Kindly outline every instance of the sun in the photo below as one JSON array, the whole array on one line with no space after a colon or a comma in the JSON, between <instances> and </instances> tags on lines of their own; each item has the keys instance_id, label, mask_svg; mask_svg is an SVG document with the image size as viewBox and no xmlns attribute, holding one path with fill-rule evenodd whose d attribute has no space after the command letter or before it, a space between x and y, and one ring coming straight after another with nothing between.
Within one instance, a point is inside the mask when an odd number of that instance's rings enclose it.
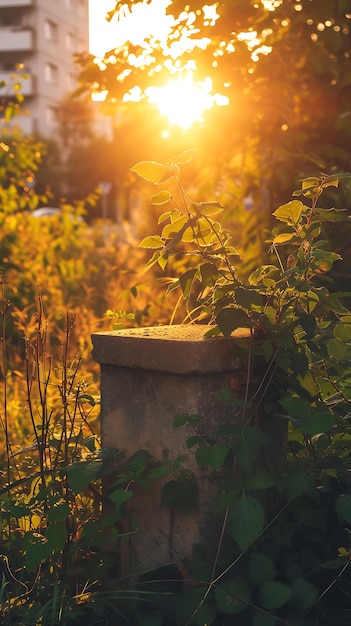
<instances>
[{"instance_id":1,"label":"sun","mask_svg":"<svg viewBox=\"0 0 351 626\"><path fill-rule=\"evenodd\" d=\"M113 35L114 47L110 39L111 49L118 45L122 47L124 43L128 41L134 45L138 44L145 49L145 55L142 59L144 64L148 65L149 46L144 44L150 36L150 41L155 40L161 46L164 57L163 66L169 70L170 78L163 86L149 86L143 93L137 85L122 97L124 102L145 100L156 107L161 115L167 118L170 125L176 125L187 131L196 122L204 122L204 113L215 105L220 106L225 106L229 105L229 100L225 95L212 93L213 87L212 80L209 76L200 82L196 81L194 75L193 61L180 68L179 60L184 50L188 51L197 47L205 48L211 40L204 38L192 38L193 32L187 23L181 22L178 32L179 36L177 40L167 41L167 36L170 31L172 18L166 14L166 9L172 0L151 0L147 3L143 2L135 3L130 11L119 21L113 20L109 25L110 31ZM214 22L219 16L216 12L216 4L203 6L204 17ZM93 96L94 100L103 100L108 93L100 93ZM104 61L96 57L95 62L105 69ZM129 56L129 62L133 65L134 54ZM104 0L105 3L111 2L115 5L115 0ZM140 63L140 58L135 58L135 63ZM103 42L101 32L99 43ZM105 42L105 51L107 43L107 36Z\"/></svg>"},{"instance_id":2,"label":"sun","mask_svg":"<svg viewBox=\"0 0 351 626\"><path fill-rule=\"evenodd\" d=\"M190 71L185 77L181 77L171 80L161 87L149 87L145 94L149 102L156 105L160 113L167 118L171 125L177 125L185 130L189 129L192 124L203 121L203 115L205 111L211 109L214 104L221 106L228 105L228 98L216 94L212 94L212 80L208 77L202 82L196 83Z\"/></svg>"}]
</instances>

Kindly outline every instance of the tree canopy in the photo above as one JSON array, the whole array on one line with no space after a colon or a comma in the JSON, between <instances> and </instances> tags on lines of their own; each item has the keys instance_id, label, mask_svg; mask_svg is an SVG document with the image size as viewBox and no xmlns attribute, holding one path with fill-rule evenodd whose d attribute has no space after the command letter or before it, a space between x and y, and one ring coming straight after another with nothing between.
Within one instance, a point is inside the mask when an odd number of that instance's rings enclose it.
<instances>
[{"instance_id":1,"label":"tree canopy","mask_svg":"<svg viewBox=\"0 0 351 626\"><path fill-rule=\"evenodd\" d=\"M212 163L221 164L222 172L229 167L232 179L239 173L235 171L239 166L259 184L263 181L277 194L291 189L296 183L296 179L320 171L350 170L351 110L351 67L350 60L351 38L350 32L351 12L348 0L236 0L216 3L211 11L198 0L175 0L167 6L170 28L162 37L151 35L138 44L130 41L107 52L101 64L97 64L91 55L80 56L82 67L81 78L84 88L106 90L109 102L122 105L126 93L137 89L142 100L148 86L164 84L170 76L192 69L195 82L211 76L214 91L229 97L229 106L208 110L203 131L196 137L197 145ZM119 0L107 19L120 19L139 4L133 0ZM254 168L250 164L253 158L256 164Z\"/></svg>"}]
</instances>

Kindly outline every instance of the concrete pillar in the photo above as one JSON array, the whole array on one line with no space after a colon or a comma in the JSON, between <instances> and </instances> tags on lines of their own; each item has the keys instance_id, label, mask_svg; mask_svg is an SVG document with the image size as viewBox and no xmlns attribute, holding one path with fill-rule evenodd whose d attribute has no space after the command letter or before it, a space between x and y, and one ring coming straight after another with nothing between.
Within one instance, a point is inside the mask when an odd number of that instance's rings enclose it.
<instances>
[{"instance_id":1,"label":"concrete pillar","mask_svg":"<svg viewBox=\"0 0 351 626\"><path fill-rule=\"evenodd\" d=\"M186 438L194 434L194 430L187 426L173 430L174 416L181 414L197 415L202 418L196 432L209 435L221 425L233 421L233 407L218 398L216 392L229 388L242 395L246 382L246 373L242 366L238 342L250 342L248 329L240 329L231 337L204 338L207 327L198 325L185 325L122 330L93 334L93 357L101 366L101 410L103 447L115 447L131 455L141 449L151 454L153 463L174 459L181 454L187 457L185 467L195 473L199 491L198 506L183 514L160 505L160 493L162 486L159 482L146 489L137 489L137 495L127 502L131 526L128 530L135 531L126 542L122 543L122 571L152 568L175 562L179 565L191 557L193 544L200 543L215 553L221 531L223 514L218 517L212 511L215 487L207 470L198 470L195 460L195 451L186 449Z\"/></svg>"}]
</instances>

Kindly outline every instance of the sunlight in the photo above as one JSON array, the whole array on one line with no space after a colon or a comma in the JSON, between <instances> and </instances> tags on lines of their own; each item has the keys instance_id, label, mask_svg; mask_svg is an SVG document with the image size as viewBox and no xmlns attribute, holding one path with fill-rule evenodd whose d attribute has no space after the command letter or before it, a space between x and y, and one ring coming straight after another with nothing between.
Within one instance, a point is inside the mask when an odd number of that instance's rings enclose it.
<instances>
[{"instance_id":1,"label":"sunlight","mask_svg":"<svg viewBox=\"0 0 351 626\"><path fill-rule=\"evenodd\" d=\"M146 95L149 102L156 105L161 114L168 118L170 124L177 125L186 130L196 121L203 122L203 114L205 110L209 110L215 103L219 106L226 106L229 102L228 98L219 94L211 94L212 88L212 80L208 77L202 82L196 84L193 79L192 73L189 72L186 77L175 79L170 81L165 85L161 87L151 87L146 90Z\"/></svg>"},{"instance_id":2,"label":"sunlight","mask_svg":"<svg viewBox=\"0 0 351 626\"><path fill-rule=\"evenodd\" d=\"M194 79L195 63L192 59L181 64L180 59L186 50L188 53L196 48L206 49L210 42L209 38L193 36L198 33L194 27L195 13L183 11L175 22L173 17L166 14L166 10L172 0L150 0L150 3L138 2L129 10L123 9L123 15L120 14L119 19L115 17L109 25L110 32L113 36L113 41L101 35L101 45L111 42L108 48L111 52L107 60L97 56L95 62L103 72L109 63L115 63L117 57L113 54L114 49L122 50L127 42L140 48L137 55L133 52L128 55L128 62L131 68L148 67L154 59L153 49L159 47L164 59L155 71L165 68L171 77L164 86L150 86L143 93L139 86L134 86L123 98L123 102L139 102L143 99L156 106L161 114L166 117L171 125L177 125L186 130L195 122L202 122L204 112L215 106L226 106L230 103L227 96L212 92L213 87L211 78L207 77L201 82L196 83ZM219 17L216 4L204 4L202 11L204 24L213 26ZM177 37L170 40L168 38L172 26L177 28ZM93 95L93 100L103 100L107 93L97 93ZM122 71L117 79L122 81L133 70L129 69L124 76Z\"/></svg>"}]
</instances>

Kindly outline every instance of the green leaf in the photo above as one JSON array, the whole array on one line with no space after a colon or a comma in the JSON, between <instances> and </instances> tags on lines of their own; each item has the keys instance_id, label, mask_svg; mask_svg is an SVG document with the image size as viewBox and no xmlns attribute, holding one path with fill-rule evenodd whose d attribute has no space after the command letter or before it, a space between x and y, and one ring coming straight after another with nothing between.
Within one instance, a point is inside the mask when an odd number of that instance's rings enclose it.
<instances>
[{"instance_id":1,"label":"green leaf","mask_svg":"<svg viewBox=\"0 0 351 626\"><path fill-rule=\"evenodd\" d=\"M252 471L256 459L257 449L260 445L267 444L269 440L266 434L254 427L247 427L240 432L240 437L233 444L232 448L234 456L240 467L244 472L248 472Z\"/></svg>"},{"instance_id":2,"label":"green leaf","mask_svg":"<svg viewBox=\"0 0 351 626\"><path fill-rule=\"evenodd\" d=\"M326 411L324 412L314 413L302 420L300 427L302 431L308 434L313 436L321 433L330 431L334 423L334 419L331 413Z\"/></svg>"},{"instance_id":3,"label":"green leaf","mask_svg":"<svg viewBox=\"0 0 351 626\"><path fill-rule=\"evenodd\" d=\"M242 552L249 548L262 531L264 526L264 520L265 518L263 509L261 505L256 499L249 495L242 493L230 508L228 524L228 529L232 536L239 546Z\"/></svg>"},{"instance_id":4,"label":"green leaf","mask_svg":"<svg viewBox=\"0 0 351 626\"><path fill-rule=\"evenodd\" d=\"M333 331L333 333L335 337L343 342L351 342L351 324L343 323L341 323L336 325Z\"/></svg>"},{"instance_id":5,"label":"green leaf","mask_svg":"<svg viewBox=\"0 0 351 626\"><path fill-rule=\"evenodd\" d=\"M211 625L216 617L216 613L214 603L204 601L205 588L187 588L182 590L181 595L178 595L175 608L176 614L176 618L175 624L184 625L191 622L192 626L195 622L199 626L203 626L206 624Z\"/></svg>"},{"instance_id":6,"label":"green leaf","mask_svg":"<svg viewBox=\"0 0 351 626\"><path fill-rule=\"evenodd\" d=\"M299 321L300 326L302 327L306 334L306 337L309 339L313 338L317 329L317 323L315 317L311 314L307 314L303 316L302 316Z\"/></svg>"},{"instance_id":7,"label":"green leaf","mask_svg":"<svg viewBox=\"0 0 351 626\"><path fill-rule=\"evenodd\" d=\"M187 414L180 414L175 417L173 421L173 429L176 429L184 425L196 426L199 422L201 418L197 415Z\"/></svg>"},{"instance_id":8,"label":"green leaf","mask_svg":"<svg viewBox=\"0 0 351 626\"><path fill-rule=\"evenodd\" d=\"M291 600L291 601L295 607L303 611L305 611L312 607L315 603L318 596L318 590L316 586L309 581L303 578L297 578L292 584L292 590L293 594Z\"/></svg>"},{"instance_id":9,"label":"green leaf","mask_svg":"<svg viewBox=\"0 0 351 626\"><path fill-rule=\"evenodd\" d=\"M256 611L253 616L252 621L252 626L276 626L277 624L275 617L268 614Z\"/></svg>"},{"instance_id":10,"label":"green leaf","mask_svg":"<svg viewBox=\"0 0 351 626\"><path fill-rule=\"evenodd\" d=\"M328 209L319 209L315 208L313 213L312 222L342 222L349 221L351 218L346 209L338 209L334 208Z\"/></svg>"},{"instance_id":11,"label":"green leaf","mask_svg":"<svg viewBox=\"0 0 351 626\"><path fill-rule=\"evenodd\" d=\"M163 190L158 193L153 195L150 200L151 204L154 205L162 205L166 203L172 199L172 196L170 192L166 190Z\"/></svg>"},{"instance_id":12,"label":"green leaf","mask_svg":"<svg viewBox=\"0 0 351 626\"><path fill-rule=\"evenodd\" d=\"M215 598L218 609L223 613L227 615L232 615L240 613L248 607L247 602L251 599L247 589L241 581L237 579L230 579L221 586L215 589Z\"/></svg>"},{"instance_id":13,"label":"green leaf","mask_svg":"<svg viewBox=\"0 0 351 626\"><path fill-rule=\"evenodd\" d=\"M194 615L195 622L197 626L203 626L205 625L210 626L215 622L217 617L217 613L216 608L213 603L205 602L204 603L202 598L198 607L197 606L195 617Z\"/></svg>"},{"instance_id":14,"label":"green leaf","mask_svg":"<svg viewBox=\"0 0 351 626\"><path fill-rule=\"evenodd\" d=\"M292 589L286 585L280 582L274 581L268 581L264 583L260 589L260 594L262 605L265 609L272 610L277 609L281 607L288 602L292 595Z\"/></svg>"},{"instance_id":15,"label":"green leaf","mask_svg":"<svg viewBox=\"0 0 351 626\"><path fill-rule=\"evenodd\" d=\"M130 499L133 495L134 494L130 491L126 491L125 489L117 489L110 493L109 495L109 499L114 503L116 507L116 511L120 514L122 505Z\"/></svg>"},{"instance_id":16,"label":"green leaf","mask_svg":"<svg viewBox=\"0 0 351 626\"><path fill-rule=\"evenodd\" d=\"M227 457L229 450L227 445L223 444L220 444L216 446L199 446L196 452L196 459L199 466L201 468L208 466L216 470L221 469Z\"/></svg>"},{"instance_id":17,"label":"green leaf","mask_svg":"<svg viewBox=\"0 0 351 626\"><path fill-rule=\"evenodd\" d=\"M247 314L241 309L237 308L229 308L229 307L221 310L216 317L216 321L223 335L228 336L236 329L242 327L247 327L251 324Z\"/></svg>"},{"instance_id":18,"label":"green leaf","mask_svg":"<svg viewBox=\"0 0 351 626\"><path fill-rule=\"evenodd\" d=\"M214 264L210 263L206 263L202 265L201 265L199 269L200 269L201 278L203 285L212 287L215 284L218 277L218 272L217 268Z\"/></svg>"},{"instance_id":19,"label":"green leaf","mask_svg":"<svg viewBox=\"0 0 351 626\"><path fill-rule=\"evenodd\" d=\"M139 247L154 249L158 249L163 248L164 242L162 238L158 235L151 235L153 236L148 236L142 239L143 240L139 243Z\"/></svg>"},{"instance_id":20,"label":"green leaf","mask_svg":"<svg viewBox=\"0 0 351 626\"><path fill-rule=\"evenodd\" d=\"M46 538L42 535L37 534L33 537L32 533L28 533L25 537L24 544L25 548L24 561L25 565L29 572L34 571L40 564L44 560L50 557L52 553L52 550L49 543Z\"/></svg>"},{"instance_id":21,"label":"green leaf","mask_svg":"<svg viewBox=\"0 0 351 626\"><path fill-rule=\"evenodd\" d=\"M250 310L253 308L261 308L263 304L262 296L254 289L247 289L243 287L239 287L235 293L235 298L238 305Z\"/></svg>"},{"instance_id":22,"label":"green leaf","mask_svg":"<svg viewBox=\"0 0 351 626\"><path fill-rule=\"evenodd\" d=\"M192 286L195 278L198 272L197 268L189 270L180 276L179 277L179 283L183 293L184 298L187 299L189 296L191 292Z\"/></svg>"},{"instance_id":23,"label":"green leaf","mask_svg":"<svg viewBox=\"0 0 351 626\"><path fill-rule=\"evenodd\" d=\"M91 461L83 461L72 464L66 469L69 485L75 494L82 493L89 483L95 480L101 476L102 466L102 459L95 459Z\"/></svg>"},{"instance_id":24,"label":"green leaf","mask_svg":"<svg viewBox=\"0 0 351 626\"><path fill-rule=\"evenodd\" d=\"M315 488L314 482L312 478L308 476L294 472L285 476L283 480L284 488L286 491L288 501L292 501L302 495L309 492Z\"/></svg>"},{"instance_id":25,"label":"green leaf","mask_svg":"<svg viewBox=\"0 0 351 626\"><path fill-rule=\"evenodd\" d=\"M345 522L351 526L351 495L346 493L339 496L336 500L335 505L335 509L340 522Z\"/></svg>"},{"instance_id":26,"label":"green leaf","mask_svg":"<svg viewBox=\"0 0 351 626\"><path fill-rule=\"evenodd\" d=\"M67 534L67 529L65 523L59 524L53 524L48 526L46 530L46 538L48 543L47 548L51 550L52 552L56 551L60 551L64 548L66 540Z\"/></svg>"},{"instance_id":27,"label":"green leaf","mask_svg":"<svg viewBox=\"0 0 351 626\"><path fill-rule=\"evenodd\" d=\"M287 397L279 400L279 404L284 408L288 415L302 419L307 418L311 412L311 408L310 403L301 398L293 397Z\"/></svg>"},{"instance_id":28,"label":"green leaf","mask_svg":"<svg viewBox=\"0 0 351 626\"><path fill-rule=\"evenodd\" d=\"M339 362L351 362L351 345L345 343L340 340L335 338L328 342L327 346L329 355L334 358Z\"/></svg>"},{"instance_id":29,"label":"green leaf","mask_svg":"<svg viewBox=\"0 0 351 626\"><path fill-rule=\"evenodd\" d=\"M57 506L52 506L48 509L47 514L47 520L50 522L58 522L63 521L67 518L66 517L70 515L70 509L67 503L66 502L62 502L55 505Z\"/></svg>"},{"instance_id":30,"label":"green leaf","mask_svg":"<svg viewBox=\"0 0 351 626\"><path fill-rule=\"evenodd\" d=\"M251 578L256 585L260 585L270 580L274 579L276 574L276 570L274 564L271 559L267 556L263 554L259 553L252 553L249 557L249 570Z\"/></svg>"},{"instance_id":31,"label":"green leaf","mask_svg":"<svg viewBox=\"0 0 351 626\"><path fill-rule=\"evenodd\" d=\"M172 170L168 166L154 162L148 161L141 161L132 167L131 171L136 173L143 179L153 183L158 183L162 180L169 179L172 175Z\"/></svg>"},{"instance_id":32,"label":"green leaf","mask_svg":"<svg viewBox=\"0 0 351 626\"><path fill-rule=\"evenodd\" d=\"M276 481L273 475L263 470L259 470L252 475L245 478L243 482L245 489L257 490L270 488L274 485Z\"/></svg>"},{"instance_id":33,"label":"green leaf","mask_svg":"<svg viewBox=\"0 0 351 626\"><path fill-rule=\"evenodd\" d=\"M202 440L202 438L200 436L196 435L189 437L186 442L186 445L187 449L190 449L201 442Z\"/></svg>"},{"instance_id":34,"label":"green leaf","mask_svg":"<svg viewBox=\"0 0 351 626\"><path fill-rule=\"evenodd\" d=\"M351 179L351 173L349 172L340 172L342 173L338 173L330 175L325 177L324 182L326 183L330 183L335 181Z\"/></svg>"}]
</instances>

